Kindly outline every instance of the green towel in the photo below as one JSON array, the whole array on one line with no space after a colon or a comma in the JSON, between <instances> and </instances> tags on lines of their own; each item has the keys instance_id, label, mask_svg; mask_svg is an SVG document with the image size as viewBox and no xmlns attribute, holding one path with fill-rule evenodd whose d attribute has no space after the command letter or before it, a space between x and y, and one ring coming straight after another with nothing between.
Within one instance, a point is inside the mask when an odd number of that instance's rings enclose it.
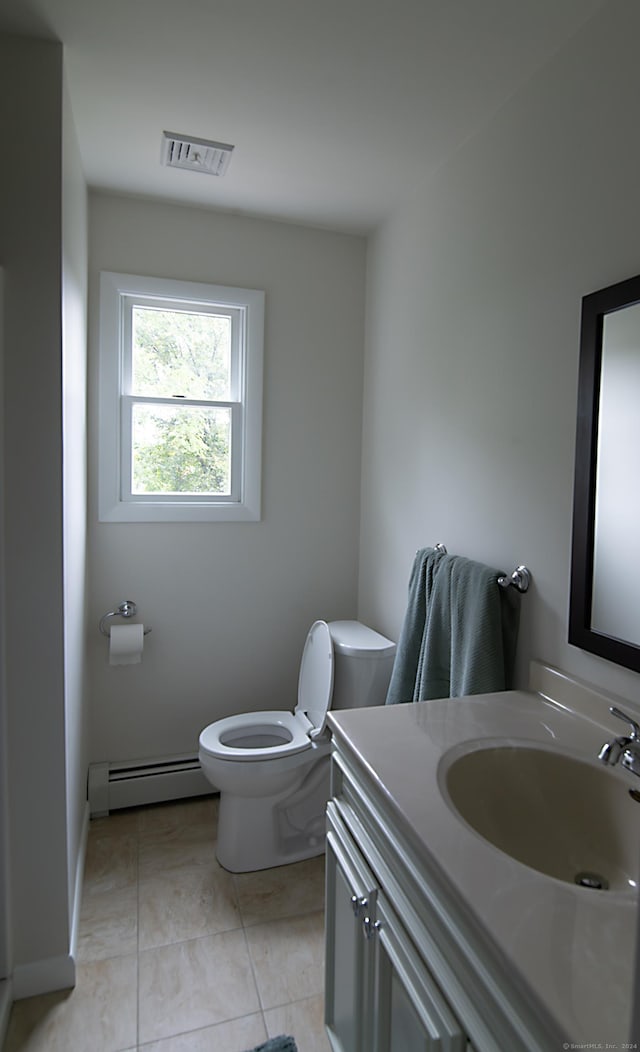
<instances>
[{"instance_id":1,"label":"green towel","mask_svg":"<svg viewBox=\"0 0 640 1052\"><path fill-rule=\"evenodd\" d=\"M386 704L460 696L506 690L512 687L519 617L520 595L514 588L503 589L496 583L501 571L459 556L445 555L432 549L425 549L417 553L410 580L408 606L399 641Z\"/></svg>"},{"instance_id":2,"label":"green towel","mask_svg":"<svg viewBox=\"0 0 640 1052\"><path fill-rule=\"evenodd\" d=\"M281 1035L271 1039L252 1050L252 1052L297 1052L297 1046L292 1036Z\"/></svg>"},{"instance_id":3,"label":"green towel","mask_svg":"<svg viewBox=\"0 0 640 1052\"><path fill-rule=\"evenodd\" d=\"M412 569L409 584L409 597L403 625L397 645L396 654L386 701L386 705L413 701L420 659L423 636L432 594L434 578L439 561L444 557L444 553L431 548L427 548L417 552Z\"/></svg>"}]
</instances>

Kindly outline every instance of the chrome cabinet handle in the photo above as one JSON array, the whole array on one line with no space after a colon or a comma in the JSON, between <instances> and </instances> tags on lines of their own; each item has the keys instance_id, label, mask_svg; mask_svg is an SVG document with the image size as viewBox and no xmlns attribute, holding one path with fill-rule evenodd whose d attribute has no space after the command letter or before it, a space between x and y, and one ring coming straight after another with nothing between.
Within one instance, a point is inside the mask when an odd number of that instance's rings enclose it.
<instances>
[{"instance_id":1,"label":"chrome cabinet handle","mask_svg":"<svg viewBox=\"0 0 640 1052\"><path fill-rule=\"evenodd\" d=\"M368 916L363 917L363 927L364 933L367 939L370 939L379 932L382 925L380 921L372 922Z\"/></svg>"},{"instance_id":2,"label":"chrome cabinet handle","mask_svg":"<svg viewBox=\"0 0 640 1052\"><path fill-rule=\"evenodd\" d=\"M360 897L354 894L352 895L350 900L353 912L355 917L358 918L362 912L368 908L368 901L366 897Z\"/></svg>"}]
</instances>

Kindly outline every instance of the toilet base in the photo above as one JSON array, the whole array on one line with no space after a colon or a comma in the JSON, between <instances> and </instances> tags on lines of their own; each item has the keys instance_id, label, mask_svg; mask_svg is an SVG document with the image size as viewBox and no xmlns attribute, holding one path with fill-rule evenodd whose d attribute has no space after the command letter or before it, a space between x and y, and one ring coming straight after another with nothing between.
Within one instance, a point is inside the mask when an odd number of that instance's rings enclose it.
<instances>
[{"instance_id":1,"label":"toilet base","mask_svg":"<svg viewBox=\"0 0 640 1052\"><path fill-rule=\"evenodd\" d=\"M264 797L242 797L222 790L220 797L216 857L223 867L232 872L251 872L296 862L322 854L325 849L325 812L330 786L330 758L326 754L315 762L297 788L292 786L277 795Z\"/></svg>"}]
</instances>

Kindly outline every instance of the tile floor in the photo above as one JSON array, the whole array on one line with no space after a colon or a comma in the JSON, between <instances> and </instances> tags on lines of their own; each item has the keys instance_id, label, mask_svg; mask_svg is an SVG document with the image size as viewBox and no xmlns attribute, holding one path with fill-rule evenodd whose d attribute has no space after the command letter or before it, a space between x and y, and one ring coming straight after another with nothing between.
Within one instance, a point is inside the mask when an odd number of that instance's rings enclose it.
<instances>
[{"instance_id":1,"label":"tile floor","mask_svg":"<svg viewBox=\"0 0 640 1052\"><path fill-rule=\"evenodd\" d=\"M79 933L77 983L75 990L24 999L13 1006L4 1052L242 1052L279 1033L293 1034L300 1052L329 1052L323 1025L323 921L324 857L252 874L231 875L217 864L214 849L218 799L210 797L119 812L91 823Z\"/></svg>"}]
</instances>

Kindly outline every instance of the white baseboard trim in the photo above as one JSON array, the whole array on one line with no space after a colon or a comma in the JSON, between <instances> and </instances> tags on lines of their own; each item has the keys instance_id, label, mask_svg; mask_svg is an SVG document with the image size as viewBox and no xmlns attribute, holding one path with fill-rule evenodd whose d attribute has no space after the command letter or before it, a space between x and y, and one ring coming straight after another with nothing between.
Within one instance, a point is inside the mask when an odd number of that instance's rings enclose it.
<instances>
[{"instance_id":1,"label":"white baseboard trim","mask_svg":"<svg viewBox=\"0 0 640 1052\"><path fill-rule=\"evenodd\" d=\"M211 794L216 791L202 773L197 755L180 755L153 759L109 763L105 762L90 764L88 775L88 793L91 817L100 817L118 809Z\"/></svg>"},{"instance_id":2,"label":"white baseboard trim","mask_svg":"<svg viewBox=\"0 0 640 1052\"><path fill-rule=\"evenodd\" d=\"M4 1047L4 1042L7 1032L13 999L12 980L9 978L0 980L0 1049Z\"/></svg>"},{"instance_id":3,"label":"white baseboard trim","mask_svg":"<svg viewBox=\"0 0 640 1052\"><path fill-rule=\"evenodd\" d=\"M13 973L13 999L17 1000L39 994L74 988L76 981L76 968L74 959L70 953L34 962L24 965L15 965Z\"/></svg>"}]
</instances>

